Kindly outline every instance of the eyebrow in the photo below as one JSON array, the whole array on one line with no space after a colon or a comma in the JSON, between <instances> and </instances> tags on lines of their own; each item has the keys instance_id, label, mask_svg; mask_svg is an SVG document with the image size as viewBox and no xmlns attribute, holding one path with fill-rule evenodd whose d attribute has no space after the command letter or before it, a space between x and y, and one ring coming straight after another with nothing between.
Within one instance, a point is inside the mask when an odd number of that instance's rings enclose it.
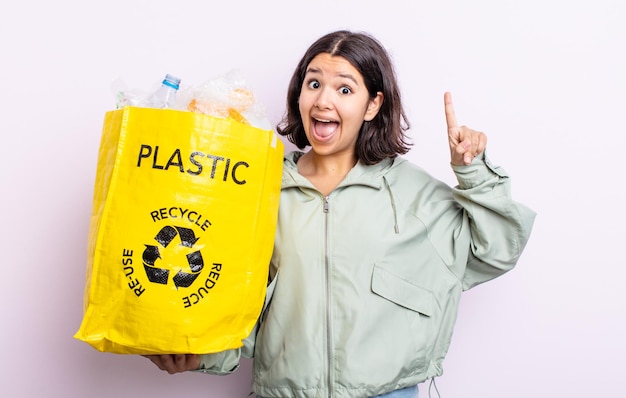
<instances>
[{"instance_id":1,"label":"eyebrow","mask_svg":"<svg viewBox=\"0 0 626 398\"><path fill-rule=\"evenodd\" d=\"M357 85L358 85L358 81L356 80L352 74L346 73L341 73L337 76L348 79L352 81ZM305 76L310 73L317 74L315 73L320 74L322 73L320 69L313 67L308 67L305 73Z\"/></svg>"}]
</instances>

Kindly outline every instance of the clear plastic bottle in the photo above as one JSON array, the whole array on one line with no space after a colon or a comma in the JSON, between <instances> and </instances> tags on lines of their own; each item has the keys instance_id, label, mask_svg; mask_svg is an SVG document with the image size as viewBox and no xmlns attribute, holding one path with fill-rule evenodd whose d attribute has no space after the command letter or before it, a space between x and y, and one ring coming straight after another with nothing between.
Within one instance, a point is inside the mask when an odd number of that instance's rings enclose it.
<instances>
[{"instance_id":1,"label":"clear plastic bottle","mask_svg":"<svg viewBox=\"0 0 626 398\"><path fill-rule=\"evenodd\" d=\"M181 79L169 74L167 74L162 82L161 86L155 93L151 95L149 103L150 107L157 108L174 108L176 104L176 94L179 88L180 83Z\"/></svg>"}]
</instances>

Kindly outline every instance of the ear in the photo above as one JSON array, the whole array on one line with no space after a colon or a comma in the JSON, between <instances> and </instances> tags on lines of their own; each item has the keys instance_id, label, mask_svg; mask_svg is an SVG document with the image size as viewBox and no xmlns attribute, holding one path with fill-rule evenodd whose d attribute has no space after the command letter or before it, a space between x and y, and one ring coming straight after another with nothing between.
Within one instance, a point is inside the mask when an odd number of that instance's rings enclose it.
<instances>
[{"instance_id":1,"label":"ear","mask_svg":"<svg viewBox=\"0 0 626 398\"><path fill-rule=\"evenodd\" d=\"M384 99L383 93L379 91L374 98L370 98L364 117L364 121L370 121L376 116L380 109L383 103Z\"/></svg>"}]
</instances>

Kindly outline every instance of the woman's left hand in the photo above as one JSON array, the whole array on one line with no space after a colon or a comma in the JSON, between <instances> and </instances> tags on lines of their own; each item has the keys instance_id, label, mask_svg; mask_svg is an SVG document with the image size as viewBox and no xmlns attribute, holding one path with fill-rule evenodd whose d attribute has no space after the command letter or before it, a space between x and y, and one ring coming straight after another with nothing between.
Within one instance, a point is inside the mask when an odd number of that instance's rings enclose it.
<instances>
[{"instance_id":1,"label":"woman's left hand","mask_svg":"<svg viewBox=\"0 0 626 398\"><path fill-rule=\"evenodd\" d=\"M451 153L451 163L454 165L467 165L471 163L473 159L484 151L487 143L487 136L483 133L469 128L465 126L458 126L452 102L451 93L447 92L444 95L444 102L449 144Z\"/></svg>"}]
</instances>

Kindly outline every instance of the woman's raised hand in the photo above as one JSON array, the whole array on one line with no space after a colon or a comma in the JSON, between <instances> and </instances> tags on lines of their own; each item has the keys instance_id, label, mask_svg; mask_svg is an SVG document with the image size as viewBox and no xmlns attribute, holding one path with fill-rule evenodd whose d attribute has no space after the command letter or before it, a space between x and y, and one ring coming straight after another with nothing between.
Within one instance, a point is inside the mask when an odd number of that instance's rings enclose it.
<instances>
[{"instance_id":1,"label":"woman's raised hand","mask_svg":"<svg viewBox=\"0 0 626 398\"><path fill-rule=\"evenodd\" d=\"M451 154L451 163L454 165L467 165L471 163L473 159L484 151L487 143L487 136L483 133L469 128L465 126L458 126L452 102L451 93L447 92L444 95L444 103L449 143Z\"/></svg>"}]
</instances>

